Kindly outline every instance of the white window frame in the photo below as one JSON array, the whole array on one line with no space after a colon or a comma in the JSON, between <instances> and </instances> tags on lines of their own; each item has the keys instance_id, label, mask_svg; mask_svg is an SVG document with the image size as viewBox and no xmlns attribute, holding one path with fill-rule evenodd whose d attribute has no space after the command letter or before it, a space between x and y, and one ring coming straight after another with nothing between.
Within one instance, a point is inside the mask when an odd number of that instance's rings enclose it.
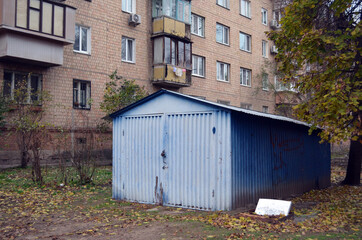
<instances>
[{"instance_id":1,"label":"white window frame","mask_svg":"<svg viewBox=\"0 0 362 240\"><path fill-rule=\"evenodd\" d=\"M216 1L217 5L218 5L228 9L230 9L230 0L218 0Z\"/></svg>"},{"instance_id":2,"label":"white window frame","mask_svg":"<svg viewBox=\"0 0 362 240\"><path fill-rule=\"evenodd\" d=\"M268 58L268 41L262 40L262 55L264 58Z\"/></svg>"},{"instance_id":3,"label":"white window frame","mask_svg":"<svg viewBox=\"0 0 362 240\"><path fill-rule=\"evenodd\" d=\"M248 52L251 52L251 42L252 38L251 35L241 32L239 32L239 46L240 50ZM244 38L244 44L245 42L244 46L242 46L241 41L242 38ZM245 45L246 43L247 45L247 46ZM247 44L248 43L250 44ZM246 47L248 48L245 48Z\"/></svg>"},{"instance_id":4,"label":"white window frame","mask_svg":"<svg viewBox=\"0 0 362 240\"><path fill-rule=\"evenodd\" d=\"M134 14L136 13L136 1L134 0L122 0L122 11Z\"/></svg>"},{"instance_id":5,"label":"white window frame","mask_svg":"<svg viewBox=\"0 0 362 240\"><path fill-rule=\"evenodd\" d=\"M265 113L269 113L269 107L267 106L262 106L262 112Z\"/></svg>"},{"instance_id":6,"label":"white window frame","mask_svg":"<svg viewBox=\"0 0 362 240\"><path fill-rule=\"evenodd\" d=\"M248 18L251 18L251 10L250 6L251 2L248 0L240 0L240 13L243 17L244 16Z\"/></svg>"},{"instance_id":7,"label":"white window frame","mask_svg":"<svg viewBox=\"0 0 362 240\"><path fill-rule=\"evenodd\" d=\"M36 91L40 94L42 90L42 75L38 74L26 73L22 72L12 71L5 70L4 73L5 75L5 72L12 74L11 75L10 85L7 87L10 87L10 96L9 96L11 100L14 100L14 92L16 87L15 84L15 75L18 74L25 75L26 77L27 97L26 102L23 102L23 104L30 104L32 103L31 96L32 98L31 89L31 77L34 76L38 77L38 88ZM41 96L40 95L36 95L37 97L36 101L39 101ZM2 84L5 84L5 80L4 78L4 83Z\"/></svg>"},{"instance_id":8,"label":"white window frame","mask_svg":"<svg viewBox=\"0 0 362 240\"><path fill-rule=\"evenodd\" d=\"M121 56L122 62L135 63L136 59L135 52L136 47L135 44L135 39L123 36L122 35L121 50ZM128 55L129 51L130 51L128 42L131 41L132 43L132 59L128 59ZM124 59L123 52L123 48L125 48L125 57ZM124 44L125 42L125 46Z\"/></svg>"},{"instance_id":9,"label":"white window frame","mask_svg":"<svg viewBox=\"0 0 362 240\"><path fill-rule=\"evenodd\" d=\"M227 82L231 81L230 80L230 64L218 61L217 62L217 75L216 77L218 81ZM223 67L223 72L221 76L221 70Z\"/></svg>"},{"instance_id":10,"label":"white window frame","mask_svg":"<svg viewBox=\"0 0 362 240\"><path fill-rule=\"evenodd\" d=\"M204 37L205 31L205 18L195 14L192 14L191 21L191 33L194 35L201 36L199 37ZM194 19L196 19L197 23L197 27L195 30Z\"/></svg>"},{"instance_id":11,"label":"white window frame","mask_svg":"<svg viewBox=\"0 0 362 240\"><path fill-rule=\"evenodd\" d=\"M78 53L87 54L91 55L91 29L90 27L86 27L78 24L76 24L75 29L79 28L79 49L74 49L75 43L73 46L73 51ZM83 33L82 29L86 29L87 31L87 49L86 51L82 50L82 43ZM76 39L75 40L76 42Z\"/></svg>"},{"instance_id":12,"label":"white window frame","mask_svg":"<svg viewBox=\"0 0 362 240\"><path fill-rule=\"evenodd\" d=\"M269 75L266 73L262 73L262 90L267 91L269 91Z\"/></svg>"},{"instance_id":13,"label":"white window frame","mask_svg":"<svg viewBox=\"0 0 362 240\"><path fill-rule=\"evenodd\" d=\"M229 45L230 39L230 28L226 26L219 23L216 23L216 42L226 45ZM217 33L218 35L217 28L218 26L222 27L222 38L221 42L219 41L218 40ZM227 41L224 40L226 40L225 37L225 31L227 31Z\"/></svg>"},{"instance_id":14,"label":"white window frame","mask_svg":"<svg viewBox=\"0 0 362 240\"><path fill-rule=\"evenodd\" d=\"M91 82L89 81L81 80L77 79L73 79L73 108L76 109L81 109L90 110L91 106L90 104L91 94ZM81 84L86 84L86 88L85 93L86 94L85 99L85 105L81 106L80 102L81 96ZM78 105L76 105L75 98L75 94L77 94L77 99L79 100ZM75 83L77 85L76 88L74 87Z\"/></svg>"},{"instance_id":15,"label":"white window frame","mask_svg":"<svg viewBox=\"0 0 362 240\"><path fill-rule=\"evenodd\" d=\"M274 76L275 91L278 92L284 91L297 92L295 87L295 83L294 82L292 83L286 83L280 82L277 75Z\"/></svg>"},{"instance_id":16,"label":"white window frame","mask_svg":"<svg viewBox=\"0 0 362 240\"><path fill-rule=\"evenodd\" d=\"M242 68L241 66L240 71L240 84L243 86L251 87L252 71L250 69ZM244 77L245 75L246 79Z\"/></svg>"},{"instance_id":17,"label":"white window frame","mask_svg":"<svg viewBox=\"0 0 362 240\"><path fill-rule=\"evenodd\" d=\"M261 11L261 20L262 24L267 26L268 24L268 11L266 9L262 8Z\"/></svg>"},{"instance_id":18,"label":"white window frame","mask_svg":"<svg viewBox=\"0 0 362 240\"><path fill-rule=\"evenodd\" d=\"M192 75L194 76L201 77L205 77L205 57L200 56L196 55L192 55ZM201 64L202 66L203 72L200 71ZM196 72L194 72L194 69L196 69ZM200 64L200 60L201 58L201 62Z\"/></svg>"}]
</instances>

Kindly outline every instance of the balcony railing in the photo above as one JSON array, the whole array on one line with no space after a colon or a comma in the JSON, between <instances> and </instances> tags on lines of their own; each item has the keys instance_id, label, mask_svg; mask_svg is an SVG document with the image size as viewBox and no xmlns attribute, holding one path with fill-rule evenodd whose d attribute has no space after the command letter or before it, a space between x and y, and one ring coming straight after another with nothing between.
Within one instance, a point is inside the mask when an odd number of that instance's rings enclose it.
<instances>
[{"instance_id":1,"label":"balcony railing","mask_svg":"<svg viewBox=\"0 0 362 240\"><path fill-rule=\"evenodd\" d=\"M191 85L191 70L186 69L177 67L170 64L165 64L167 65L160 65L154 66L152 83L163 87L187 87Z\"/></svg>"}]
</instances>

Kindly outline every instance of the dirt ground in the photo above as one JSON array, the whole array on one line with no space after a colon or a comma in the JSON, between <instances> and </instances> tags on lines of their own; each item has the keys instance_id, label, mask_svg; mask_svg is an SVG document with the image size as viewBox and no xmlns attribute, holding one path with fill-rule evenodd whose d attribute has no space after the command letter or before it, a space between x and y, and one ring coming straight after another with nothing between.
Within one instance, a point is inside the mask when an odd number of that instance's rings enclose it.
<instances>
[{"instance_id":1,"label":"dirt ground","mask_svg":"<svg viewBox=\"0 0 362 240\"><path fill-rule=\"evenodd\" d=\"M289 200L293 202L291 214L287 217L282 216L274 218L252 215L252 209L239 209L228 212L208 212L177 208L116 201L111 198L111 167L100 168L93 185L81 186L75 184L62 187L56 181L57 169L53 168L46 171L47 184L39 187L29 181L30 170L13 169L0 171L0 239L47 239L51 240L80 239L94 240L103 239L147 240L192 239L362 239L361 229L362 211L362 188L337 185L344 178L346 161L341 158L333 161L332 174L332 186L324 190L312 191Z\"/></svg>"}]
</instances>

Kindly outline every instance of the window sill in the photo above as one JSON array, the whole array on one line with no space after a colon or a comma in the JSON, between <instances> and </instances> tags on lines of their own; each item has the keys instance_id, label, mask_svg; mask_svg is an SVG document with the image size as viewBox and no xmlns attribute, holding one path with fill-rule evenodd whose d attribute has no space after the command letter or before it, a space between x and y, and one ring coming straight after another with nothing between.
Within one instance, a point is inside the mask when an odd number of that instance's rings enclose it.
<instances>
[{"instance_id":1,"label":"window sill","mask_svg":"<svg viewBox=\"0 0 362 240\"><path fill-rule=\"evenodd\" d=\"M252 18L244 15L243 16L240 12L240 16L241 16L250 20L252 20Z\"/></svg>"},{"instance_id":2,"label":"window sill","mask_svg":"<svg viewBox=\"0 0 362 240\"><path fill-rule=\"evenodd\" d=\"M191 35L196 36L201 38L205 38L205 36L200 35L193 33L191 33Z\"/></svg>"},{"instance_id":3,"label":"window sill","mask_svg":"<svg viewBox=\"0 0 362 240\"><path fill-rule=\"evenodd\" d=\"M261 56L265 59L268 59L268 56Z\"/></svg>"},{"instance_id":4,"label":"window sill","mask_svg":"<svg viewBox=\"0 0 362 240\"><path fill-rule=\"evenodd\" d=\"M135 12L131 12L124 10L122 10L123 13L134 14L135 14Z\"/></svg>"},{"instance_id":5,"label":"window sill","mask_svg":"<svg viewBox=\"0 0 362 240\"><path fill-rule=\"evenodd\" d=\"M192 74L192 77L196 77L205 79L207 77L200 75L196 75Z\"/></svg>"},{"instance_id":6,"label":"window sill","mask_svg":"<svg viewBox=\"0 0 362 240\"><path fill-rule=\"evenodd\" d=\"M28 107L29 107L31 111L36 112L40 112L42 111L42 107L41 105L37 106L34 106L29 103L23 103L25 104L20 104ZM19 107L16 103L16 105L13 105L9 106L9 110L10 112L15 111L20 109L20 105Z\"/></svg>"},{"instance_id":7,"label":"window sill","mask_svg":"<svg viewBox=\"0 0 362 240\"><path fill-rule=\"evenodd\" d=\"M221 80L217 79L218 82L229 83L231 83L229 81Z\"/></svg>"},{"instance_id":8,"label":"window sill","mask_svg":"<svg viewBox=\"0 0 362 240\"><path fill-rule=\"evenodd\" d=\"M216 43L226 46L230 47L230 44L227 44L216 41Z\"/></svg>"},{"instance_id":9,"label":"window sill","mask_svg":"<svg viewBox=\"0 0 362 240\"><path fill-rule=\"evenodd\" d=\"M266 24L262 23L262 25L266 26L267 28L268 24Z\"/></svg>"},{"instance_id":10,"label":"window sill","mask_svg":"<svg viewBox=\"0 0 362 240\"><path fill-rule=\"evenodd\" d=\"M82 51L73 50L74 53L86 55L90 56L92 55L88 52L84 52Z\"/></svg>"},{"instance_id":11,"label":"window sill","mask_svg":"<svg viewBox=\"0 0 362 240\"><path fill-rule=\"evenodd\" d=\"M224 6L217 3L216 4L216 5L221 7L225 9L230 11L230 8Z\"/></svg>"},{"instance_id":12,"label":"window sill","mask_svg":"<svg viewBox=\"0 0 362 240\"><path fill-rule=\"evenodd\" d=\"M263 91L268 92L269 92L269 89L264 89L262 88Z\"/></svg>"},{"instance_id":13,"label":"window sill","mask_svg":"<svg viewBox=\"0 0 362 240\"><path fill-rule=\"evenodd\" d=\"M239 48L240 51L245 52L251 54L253 52L245 50Z\"/></svg>"},{"instance_id":14,"label":"window sill","mask_svg":"<svg viewBox=\"0 0 362 240\"><path fill-rule=\"evenodd\" d=\"M78 110L86 110L90 111L92 109L90 108L84 108L73 106L73 109Z\"/></svg>"},{"instance_id":15,"label":"window sill","mask_svg":"<svg viewBox=\"0 0 362 240\"><path fill-rule=\"evenodd\" d=\"M133 61L122 60L122 62L132 64L137 64L135 63L137 62Z\"/></svg>"},{"instance_id":16,"label":"window sill","mask_svg":"<svg viewBox=\"0 0 362 240\"><path fill-rule=\"evenodd\" d=\"M251 85L246 85L240 84L240 86L244 87L251 88Z\"/></svg>"}]
</instances>

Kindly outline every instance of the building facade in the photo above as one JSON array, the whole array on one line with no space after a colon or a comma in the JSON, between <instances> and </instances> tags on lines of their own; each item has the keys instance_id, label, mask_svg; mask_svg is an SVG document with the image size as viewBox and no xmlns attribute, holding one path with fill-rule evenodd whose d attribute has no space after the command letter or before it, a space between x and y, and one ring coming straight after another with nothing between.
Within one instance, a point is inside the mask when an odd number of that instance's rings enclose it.
<instances>
[{"instance_id":1,"label":"building facade","mask_svg":"<svg viewBox=\"0 0 362 240\"><path fill-rule=\"evenodd\" d=\"M105 115L99 107L109 75L116 70L118 74L127 79L133 79L150 93L164 88L216 102L269 113L275 113L276 97L273 90L275 85L274 55L277 50L267 38L265 32L278 27L279 13L275 11L274 1L270 0L249 1L245 0L218 0L214 1L200 0L151 0L147 1L129 0L0 0L0 78L4 96L11 97L19 79L27 79L29 91L42 89L48 91L52 97L51 107L46 111L45 120L56 126L78 128L84 126L84 114L93 127ZM15 146L8 146L9 149L16 150ZM8 150L0 149L2 153Z\"/></svg>"}]
</instances>

